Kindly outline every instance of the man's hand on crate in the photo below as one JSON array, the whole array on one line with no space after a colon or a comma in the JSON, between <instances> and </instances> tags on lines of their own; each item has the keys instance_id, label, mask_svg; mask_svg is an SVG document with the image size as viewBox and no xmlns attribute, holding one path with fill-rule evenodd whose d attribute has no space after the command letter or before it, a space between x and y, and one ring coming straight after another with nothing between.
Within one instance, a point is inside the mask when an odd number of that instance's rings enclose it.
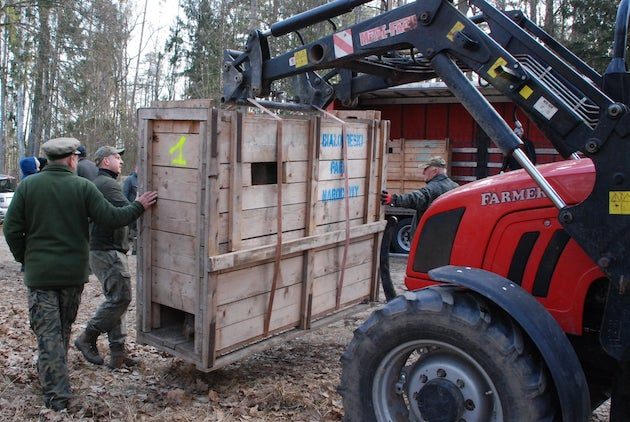
<instances>
[{"instance_id":1,"label":"man's hand on crate","mask_svg":"<svg viewBox=\"0 0 630 422\"><path fill-rule=\"evenodd\" d=\"M383 190L381 193L381 203L384 205L390 205L392 202L392 195L387 192L389 191Z\"/></svg>"},{"instance_id":2,"label":"man's hand on crate","mask_svg":"<svg viewBox=\"0 0 630 422\"><path fill-rule=\"evenodd\" d=\"M141 204L145 209L146 210L157 202L157 192L155 191L149 191L151 192L146 192L139 196L136 200L141 203Z\"/></svg>"}]
</instances>

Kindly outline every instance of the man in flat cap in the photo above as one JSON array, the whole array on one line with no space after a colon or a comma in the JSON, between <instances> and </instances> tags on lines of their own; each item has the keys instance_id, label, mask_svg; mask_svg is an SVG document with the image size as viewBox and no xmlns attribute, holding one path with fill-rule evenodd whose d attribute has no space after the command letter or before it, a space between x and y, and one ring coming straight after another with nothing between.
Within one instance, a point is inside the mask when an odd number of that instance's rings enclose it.
<instances>
[{"instance_id":1,"label":"man in flat cap","mask_svg":"<svg viewBox=\"0 0 630 422\"><path fill-rule=\"evenodd\" d=\"M88 322L85 330L75 341L75 346L80 350L87 361L101 366L104 362L96 346L97 339L101 333L107 333L110 347L110 361L108 366L113 369L137 365L138 361L129 357L125 348L125 340L127 331L125 314L132 298L130 274L128 266L127 255L129 249L128 226L115 228L96 223L91 226L90 239L90 268L101 282L105 301L101 304L96 313ZM102 146L94 153L94 160L99 169L99 174L93 181L96 187L111 204L117 207L127 206L129 202L122 192L122 188L117 179L122 170L124 149L110 146Z\"/></svg>"},{"instance_id":2,"label":"man in flat cap","mask_svg":"<svg viewBox=\"0 0 630 422\"><path fill-rule=\"evenodd\" d=\"M412 209L416 211L413 218L410 235L412 239L418 222L422 215L433 201L442 194L459 186L459 185L448 177L446 173L446 161L441 157L437 156L430 159L430 160L419 167L423 168L423 175L426 185L418 190L407 194L390 194L384 190L381 194L381 204Z\"/></svg>"},{"instance_id":3,"label":"man in flat cap","mask_svg":"<svg viewBox=\"0 0 630 422\"><path fill-rule=\"evenodd\" d=\"M88 279L88 219L94 220L98 224L123 227L139 217L145 210L156 202L157 192L145 192L133 204L120 208L111 205L91 182L76 175L79 141L73 138L56 138L46 142L42 147L50 162L45 169L21 182L16 191L7 213L3 227L5 238L16 261L25 264L24 282L27 287L30 324L37 338L39 352L37 365L45 406L57 411L66 409L72 396L67 365L67 355L72 324L75 320L83 288Z\"/></svg>"},{"instance_id":4,"label":"man in flat cap","mask_svg":"<svg viewBox=\"0 0 630 422\"><path fill-rule=\"evenodd\" d=\"M77 167L77 175L78 175L92 181L98 176L98 168L96 164L88 159L87 156L86 148L82 145L78 147L79 155L79 161Z\"/></svg>"}]
</instances>

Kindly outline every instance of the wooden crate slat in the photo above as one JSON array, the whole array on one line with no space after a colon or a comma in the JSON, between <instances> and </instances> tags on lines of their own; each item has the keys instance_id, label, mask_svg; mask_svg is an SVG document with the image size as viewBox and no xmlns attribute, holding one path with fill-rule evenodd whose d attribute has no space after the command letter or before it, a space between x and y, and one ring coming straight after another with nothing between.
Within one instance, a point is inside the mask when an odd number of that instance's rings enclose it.
<instances>
[{"instance_id":1,"label":"wooden crate slat","mask_svg":"<svg viewBox=\"0 0 630 422\"><path fill-rule=\"evenodd\" d=\"M218 310L217 328L223 328L246 320L263 316L266 312L270 294L268 290L264 293L250 297L240 301L218 306ZM286 307L294 307L299 301L302 287L300 282L292 285L276 289L275 299L273 305L273 312Z\"/></svg>"},{"instance_id":2,"label":"wooden crate slat","mask_svg":"<svg viewBox=\"0 0 630 422\"><path fill-rule=\"evenodd\" d=\"M195 275L196 264L195 237L172 233L156 230L152 230L152 238L151 247L154 252L151 265L180 272L191 275Z\"/></svg>"},{"instance_id":3,"label":"wooden crate slat","mask_svg":"<svg viewBox=\"0 0 630 422\"><path fill-rule=\"evenodd\" d=\"M200 121L188 120L181 121L179 120L156 120L153 126L153 133L184 133L188 134L199 133L200 129Z\"/></svg>"},{"instance_id":4,"label":"wooden crate slat","mask_svg":"<svg viewBox=\"0 0 630 422\"><path fill-rule=\"evenodd\" d=\"M154 166L152 173L154 184L153 189L158 191L158 198L191 203L197 203L197 195L199 180L197 169L191 168L176 168L170 167Z\"/></svg>"},{"instance_id":5,"label":"wooden crate slat","mask_svg":"<svg viewBox=\"0 0 630 422\"><path fill-rule=\"evenodd\" d=\"M342 259L343 249L342 245L315 252L314 263L314 278L337 272ZM371 253L373 242L372 237L368 239L351 243L346 262L347 267L351 267L370 262L371 258Z\"/></svg>"},{"instance_id":6,"label":"wooden crate slat","mask_svg":"<svg viewBox=\"0 0 630 422\"><path fill-rule=\"evenodd\" d=\"M189 236L196 236L198 208L195 203L186 202L173 200L164 198L160 198L158 202L153 208L151 228L158 229L167 232L183 234Z\"/></svg>"},{"instance_id":7,"label":"wooden crate slat","mask_svg":"<svg viewBox=\"0 0 630 422\"><path fill-rule=\"evenodd\" d=\"M341 298L341 303L347 306L350 303L369 297L370 291L370 279L366 279L355 283L346 285L342 291ZM313 302L312 311L314 315L322 316L322 314L330 313L336 309L334 305L336 292L333 290L313 297Z\"/></svg>"},{"instance_id":8,"label":"wooden crate slat","mask_svg":"<svg viewBox=\"0 0 630 422\"><path fill-rule=\"evenodd\" d=\"M273 262L267 261L249 267L227 272L220 274L217 283L217 304L222 305L240 300L263 293L271 286L271 278L273 275ZM300 282L303 265L300 254L287 258L283 258L282 273L282 281L278 287L281 288Z\"/></svg>"},{"instance_id":9,"label":"wooden crate slat","mask_svg":"<svg viewBox=\"0 0 630 422\"><path fill-rule=\"evenodd\" d=\"M196 312L198 299L197 290L197 284L194 276L154 266L152 268L152 301L161 304L193 314Z\"/></svg>"},{"instance_id":10,"label":"wooden crate slat","mask_svg":"<svg viewBox=\"0 0 630 422\"><path fill-rule=\"evenodd\" d=\"M201 151L199 134L177 133L162 133L153 135L152 144L152 166L182 167L187 168L197 168Z\"/></svg>"}]
</instances>

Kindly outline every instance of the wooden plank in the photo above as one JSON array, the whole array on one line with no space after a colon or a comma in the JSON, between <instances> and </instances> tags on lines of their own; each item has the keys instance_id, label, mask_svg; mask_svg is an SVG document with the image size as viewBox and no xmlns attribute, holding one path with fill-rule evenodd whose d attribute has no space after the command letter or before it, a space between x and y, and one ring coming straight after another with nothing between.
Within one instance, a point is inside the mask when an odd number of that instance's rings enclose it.
<instances>
[{"instance_id":1,"label":"wooden plank","mask_svg":"<svg viewBox=\"0 0 630 422\"><path fill-rule=\"evenodd\" d=\"M164 109L153 108L149 109L139 109L139 119L158 120L205 120L207 117L207 109L199 108L177 109L178 108L170 109Z\"/></svg>"},{"instance_id":2,"label":"wooden plank","mask_svg":"<svg viewBox=\"0 0 630 422\"><path fill-rule=\"evenodd\" d=\"M152 232L151 247L153 252L151 265L187 274L194 276L196 269L196 250L195 252L196 243L194 237L154 230Z\"/></svg>"},{"instance_id":3,"label":"wooden plank","mask_svg":"<svg viewBox=\"0 0 630 422\"><path fill-rule=\"evenodd\" d=\"M216 335L218 353L222 353L223 349L245 342L249 342L253 339L257 339L262 338L262 334L264 330L264 316L250 319L222 328L218 328ZM299 321L299 303L295 305L279 309L271 315L269 323L269 328L272 333L279 330L289 329L295 326Z\"/></svg>"},{"instance_id":4,"label":"wooden plank","mask_svg":"<svg viewBox=\"0 0 630 422\"><path fill-rule=\"evenodd\" d=\"M197 234L196 230L198 227L197 222L199 207L193 203L170 200L165 198L160 197L159 202L153 207L151 228L154 230L159 230L167 232L183 234L189 236L194 236Z\"/></svg>"},{"instance_id":5,"label":"wooden plank","mask_svg":"<svg viewBox=\"0 0 630 422\"><path fill-rule=\"evenodd\" d=\"M152 161L152 165L159 166L193 168L197 168L201 151L199 134L160 133L154 136L152 140L152 148L153 152Z\"/></svg>"},{"instance_id":6,"label":"wooden plank","mask_svg":"<svg viewBox=\"0 0 630 422\"><path fill-rule=\"evenodd\" d=\"M262 294L269 290L273 276L273 261L269 260L248 267L219 274L218 276L216 293L217 297L217 305L220 306L230 303L240 301L246 298ZM282 280L278 287L281 288L300 283L302 279L303 264L301 255L297 255L283 258L282 263Z\"/></svg>"},{"instance_id":7,"label":"wooden plank","mask_svg":"<svg viewBox=\"0 0 630 422\"><path fill-rule=\"evenodd\" d=\"M278 240L276 234L271 234L273 235L261 236L248 239L243 239L242 244L243 249L248 249L272 244ZM283 241L297 239L305 236L305 229L298 229L300 230L286 231L283 232ZM224 246L226 246L222 253L228 253L227 244Z\"/></svg>"},{"instance_id":8,"label":"wooden plank","mask_svg":"<svg viewBox=\"0 0 630 422\"><path fill-rule=\"evenodd\" d=\"M199 133L200 129L200 122L193 120L158 120L153 122L153 133L175 133L186 134Z\"/></svg>"},{"instance_id":9,"label":"wooden plank","mask_svg":"<svg viewBox=\"0 0 630 422\"><path fill-rule=\"evenodd\" d=\"M257 117L246 116L243 122L243 162L276 162L276 134L277 128L274 120L267 117L255 116ZM301 118L284 118L285 123L283 142L283 156L285 161L307 161L307 143L303 141L308 138L309 124L308 120Z\"/></svg>"},{"instance_id":10,"label":"wooden plank","mask_svg":"<svg viewBox=\"0 0 630 422\"><path fill-rule=\"evenodd\" d=\"M241 112L236 112L232 120L232 141L230 144L230 182L229 205L228 242L228 250L233 251L240 249L242 236L241 229L241 216L242 204L241 200L242 184L241 150L243 137L242 134L243 126L242 128L243 117Z\"/></svg>"},{"instance_id":11,"label":"wooden plank","mask_svg":"<svg viewBox=\"0 0 630 422\"><path fill-rule=\"evenodd\" d=\"M206 255L207 257L207 246L208 232L207 221L208 187L208 164L210 160L209 146L211 137L212 117L213 110L209 110L209 114L205 121L201 123L201 154L199 155L197 197L198 210L197 219L197 229L195 233L196 239L196 273L194 290L195 292L195 301L197 305L190 314L194 319L194 342L193 349L196 356L203 359L204 348L203 326L208 323L205 315L205 311L208 307L207 299L208 289L207 282L208 276Z\"/></svg>"},{"instance_id":12,"label":"wooden plank","mask_svg":"<svg viewBox=\"0 0 630 422\"><path fill-rule=\"evenodd\" d=\"M214 104L214 100L210 99L189 99L185 100L180 100L158 101L154 101L151 103L151 107L162 108L167 108L165 109L173 108L177 109L184 108L211 108Z\"/></svg>"},{"instance_id":13,"label":"wooden plank","mask_svg":"<svg viewBox=\"0 0 630 422\"><path fill-rule=\"evenodd\" d=\"M207 368L207 370L215 370L243 359L253 354L262 352L271 348L284 344L288 341L304 334L303 330L294 329L276 335L263 341L257 342L252 342L229 353L226 351L223 352L223 356L219 357L212 368ZM312 327L313 330L327 326L335 322L349 317L357 313L367 311L374 306L370 304L357 304L354 307L342 310L332 315L321 318L313 322Z\"/></svg>"},{"instance_id":14,"label":"wooden plank","mask_svg":"<svg viewBox=\"0 0 630 422\"><path fill-rule=\"evenodd\" d=\"M140 218L137 223L138 231L138 245L139 249L137 257L137 303L138 331L143 332L147 332L151 330L152 326L152 295L151 291L152 281L152 274L151 270L152 260L151 235L151 224L152 218L151 211L149 208ZM149 191L152 187L151 182L151 159L150 144L152 136L152 122L144 117L147 113L145 112L139 112L139 149L138 153L139 157L139 180L138 193Z\"/></svg>"},{"instance_id":15,"label":"wooden plank","mask_svg":"<svg viewBox=\"0 0 630 422\"><path fill-rule=\"evenodd\" d=\"M269 245L261 247L238 251L233 252L211 257L209 257L209 271L217 271L249 264L259 261L267 260L273 258L275 253L275 245ZM331 232L292 240L284 242L282 250L283 256L340 242L345 238L345 230L339 230ZM350 238L353 239L383 231L386 221L379 221L373 223L351 228Z\"/></svg>"},{"instance_id":16,"label":"wooden plank","mask_svg":"<svg viewBox=\"0 0 630 422\"><path fill-rule=\"evenodd\" d=\"M334 292L336 289L336 285L339 271L337 271L314 278L313 289L313 296L319 296L329 292ZM348 286L367 279L371 277L372 272L372 261L370 261L353 266L348 266L346 282ZM334 301L330 304L334 307Z\"/></svg>"},{"instance_id":17,"label":"wooden plank","mask_svg":"<svg viewBox=\"0 0 630 422\"><path fill-rule=\"evenodd\" d=\"M218 178L219 168L219 126L220 118L218 110L212 109L210 116L210 121L207 127L209 146L207 153L207 159L208 165L206 183L206 232L203 239L208 239L205 252L206 256L213 256L218 254L219 246L218 238L219 210L219 182ZM200 308L196 315L196 321L199 320L200 328L196 333L201 333L201 361L203 367L213 367L216 357L216 319L217 297L216 291L218 274L209 272L208 261L200 255L204 265L204 273L205 279L201 279Z\"/></svg>"},{"instance_id":18,"label":"wooden plank","mask_svg":"<svg viewBox=\"0 0 630 422\"><path fill-rule=\"evenodd\" d=\"M309 236L313 235L316 229L316 222L313 215L317 201L317 197L318 183L322 173L317 169L321 169L322 163L318 161L318 141L321 135L321 118L318 116L311 119L310 129L308 143L308 157L307 168L310 169L307 186L307 193L305 213L305 231L304 236ZM313 280L314 250L308 250L304 252L303 261L303 288L301 293L300 308L300 321L299 325L301 329L308 329L311 325L312 286Z\"/></svg>"},{"instance_id":19,"label":"wooden plank","mask_svg":"<svg viewBox=\"0 0 630 422\"><path fill-rule=\"evenodd\" d=\"M251 319L257 319L265 316L270 295L269 291L261 294L249 297L239 301L233 302L219 306L217 310L217 327L219 329ZM299 306L302 285L299 283L284 287L277 288L272 310L272 314L286 307L294 307ZM298 317L293 322L298 322Z\"/></svg>"},{"instance_id":20,"label":"wooden plank","mask_svg":"<svg viewBox=\"0 0 630 422\"><path fill-rule=\"evenodd\" d=\"M346 216L345 211L345 207L342 201L338 200L331 200L329 201L318 201L315 207L315 220L317 225L329 224L342 221L345 221ZM349 198L349 213L350 219L362 218L363 216L364 204L366 200L366 196L361 196L357 197Z\"/></svg>"},{"instance_id":21,"label":"wooden plank","mask_svg":"<svg viewBox=\"0 0 630 422\"><path fill-rule=\"evenodd\" d=\"M342 131L341 124L330 120L325 120L322 124L322 131L320 137L320 153L319 158L322 160L342 160L341 135ZM367 148L367 125L364 123L347 123L348 153L348 159L366 159L368 155Z\"/></svg>"},{"instance_id":22,"label":"wooden plank","mask_svg":"<svg viewBox=\"0 0 630 422\"><path fill-rule=\"evenodd\" d=\"M197 203L197 196L199 181L199 176L197 168L178 168L158 166L154 164L152 171L152 175L154 182L154 188L158 193L158 198L191 203Z\"/></svg>"},{"instance_id":23,"label":"wooden plank","mask_svg":"<svg viewBox=\"0 0 630 422\"><path fill-rule=\"evenodd\" d=\"M278 186L275 184L271 185L261 185L244 187L242 191L243 203L243 210L259 208L266 208L275 206L277 201L277 194ZM302 204L306 202L306 183L292 183L284 186L283 197L283 205Z\"/></svg>"},{"instance_id":24,"label":"wooden plank","mask_svg":"<svg viewBox=\"0 0 630 422\"><path fill-rule=\"evenodd\" d=\"M368 279L347 286L343 290L341 296L341 303L346 306L357 301L366 299L369 297L370 289L370 283ZM313 301L313 307L312 311L314 316L332 312L335 310L335 291L330 291L318 296L314 296Z\"/></svg>"},{"instance_id":25,"label":"wooden plank","mask_svg":"<svg viewBox=\"0 0 630 422\"><path fill-rule=\"evenodd\" d=\"M351 119L368 120L381 120L381 110L336 110L331 113L341 119L347 120Z\"/></svg>"},{"instance_id":26,"label":"wooden plank","mask_svg":"<svg viewBox=\"0 0 630 422\"><path fill-rule=\"evenodd\" d=\"M349 179L348 184L348 193L345 192L345 180L335 180L319 181L318 185L317 196L318 200L326 202L341 200L348 196L349 198L365 196L365 191L366 177Z\"/></svg>"},{"instance_id":27,"label":"wooden plank","mask_svg":"<svg viewBox=\"0 0 630 422\"><path fill-rule=\"evenodd\" d=\"M371 122L368 127L368 158L365 163L369 165L365 170L366 177L364 189L368 194L374 192L375 180L375 171L374 167L376 163L374 144L379 141L375 138L377 133L374 122ZM374 221L374 207L372 204L377 201L370 201L369 198L364 201L364 212L363 216L365 224L366 223Z\"/></svg>"},{"instance_id":28,"label":"wooden plank","mask_svg":"<svg viewBox=\"0 0 630 422\"><path fill-rule=\"evenodd\" d=\"M326 248L316 252L314 260L314 277L317 278L321 276L337 272L341 264L343 252L343 245ZM354 241L350 244L346 262L346 267L351 267L367 263L371 261L371 252L373 244L371 236L366 239Z\"/></svg>"},{"instance_id":29,"label":"wooden plank","mask_svg":"<svg viewBox=\"0 0 630 422\"><path fill-rule=\"evenodd\" d=\"M154 266L152 269L152 281L151 298L152 302L161 304L196 315L198 294L197 289L197 284L195 276L161 268Z\"/></svg>"}]
</instances>

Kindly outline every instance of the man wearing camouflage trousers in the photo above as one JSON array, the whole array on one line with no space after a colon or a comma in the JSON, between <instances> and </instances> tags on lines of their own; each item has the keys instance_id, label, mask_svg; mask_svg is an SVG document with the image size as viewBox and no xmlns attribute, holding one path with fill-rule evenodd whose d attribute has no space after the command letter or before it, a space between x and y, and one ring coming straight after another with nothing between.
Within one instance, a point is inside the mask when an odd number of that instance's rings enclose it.
<instances>
[{"instance_id":1,"label":"man wearing camouflage trousers","mask_svg":"<svg viewBox=\"0 0 630 422\"><path fill-rule=\"evenodd\" d=\"M44 170L22 181L16 191L7 213L3 228L6 241L16 261L25 264L24 282L27 287L30 325L36 336L38 345L38 355L37 368L45 406L57 411L67 408L72 395L67 365L67 354L72 324L76 317L84 284L88 279L88 219L112 226L126 226L156 201L156 192L143 193L133 204L123 208L116 208L107 201L91 182L76 176L79 141L73 138L57 138L45 142L42 148L50 161Z\"/></svg>"},{"instance_id":2,"label":"man wearing camouflage trousers","mask_svg":"<svg viewBox=\"0 0 630 422\"><path fill-rule=\"evenodd\" d=\"M110 347L110 360L108 366L113 369L137 365L138 361L129 357L125 349L125 340L127 333L125 314L132 298L130 276L127 258L129 247L128 226L116 228L106 225L92 224L90 236L90 268L101 282L105 299L93 317L87 324L85 331L75 340L75 346L80 350L87 361L100 366L105 362L98 350L96 343L100 333L107 333ZM125 150L109 146L99 147L94 156L94 162L99 168L99 174L92 182L110 203L117 207L123 207L130 204L122 192L121 186L116 180L122 169L123 162L121 155Z\"/></svg>"}]
</instances>

